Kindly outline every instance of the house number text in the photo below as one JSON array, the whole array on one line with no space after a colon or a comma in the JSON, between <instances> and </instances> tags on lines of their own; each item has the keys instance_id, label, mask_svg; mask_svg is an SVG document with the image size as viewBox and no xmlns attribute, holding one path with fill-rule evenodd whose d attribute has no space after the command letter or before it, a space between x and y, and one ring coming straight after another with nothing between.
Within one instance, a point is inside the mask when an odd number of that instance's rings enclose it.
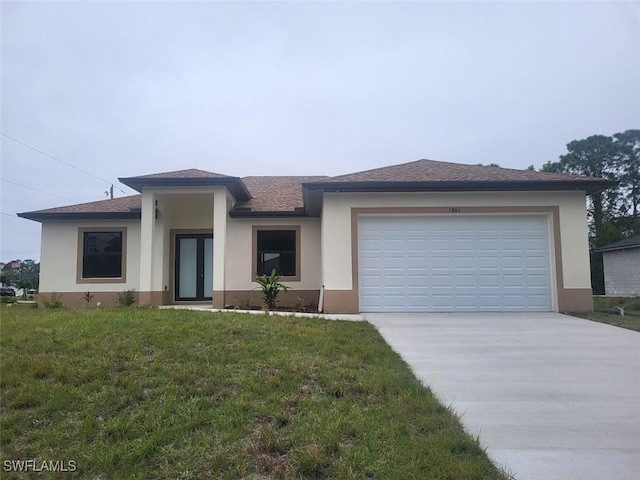
<instances>
[{"instance_id":1,"label":"house number text","mask_svg":"<svg viewBox=\"0 0 640 480\"><path fill-rule=\"evenodd\" d=\"M460 208L458 207L450 207L449 209L449 213L455 214L460 213Z\"/></svg>"}]
</instances>

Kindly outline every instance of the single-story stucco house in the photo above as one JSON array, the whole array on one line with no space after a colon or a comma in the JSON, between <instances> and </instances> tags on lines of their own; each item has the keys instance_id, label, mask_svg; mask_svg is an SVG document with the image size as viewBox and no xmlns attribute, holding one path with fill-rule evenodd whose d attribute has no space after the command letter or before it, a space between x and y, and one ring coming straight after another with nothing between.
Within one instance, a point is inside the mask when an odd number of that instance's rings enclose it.
<instances>
[{"instance_id":1,"label":"single-story stucco house","mask_svg":"<svg viewBox=\"0 0 640 480\"><path fill-rule=\"evenodd\" d=\"M603 253L605 290L606 295L617 296L640 296L640 235L638 235L598 248L596 251Z\"/></svg>"},{"instance_id":2,"label":"single-story stucco house","mask_svg":"<svg viewBox=\"0 0 640 480\"><path fill-rule=\"evenodd\" d=\"M422 160L333 177L256 176L241 178L192 169L119 179L140 195L18 214L42 223L40 292L45 296L55 291L66 305L81 306L86 291L94 295L92 303L114 304L122 291L135 289L139 305L162 305L201 302L220 308L245 302L261 305L256 275L276 269L291 290L282 296L282 306L300 297L329 313L407 311L592 311L585 196L615 184L603 179L561 174Z\"/></svg>"}]
</instances>

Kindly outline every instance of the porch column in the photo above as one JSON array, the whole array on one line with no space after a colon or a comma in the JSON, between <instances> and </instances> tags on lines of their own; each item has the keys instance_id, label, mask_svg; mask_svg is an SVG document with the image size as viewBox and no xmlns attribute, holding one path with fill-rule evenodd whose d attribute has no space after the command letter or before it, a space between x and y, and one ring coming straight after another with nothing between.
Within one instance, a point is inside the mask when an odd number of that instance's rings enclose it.
<instances>
[{"instance_id":1,"label":"porch column","mask_svg":"<svg viewBox=\"0 0 640 480\"><path fill-rule=\"evenodd\" d=\"M155 195L153 213L154 230L153 239L152 269L151 284L151 300L153 305L160 305L164 304L163 291L164 293L164 262L169 261L165 253L165 229L164 206L163 202Z\"/></svg>"},{"instance_id":2,"label":"porch column","mask_svg":"<svg viewBox=\"0 0 640 480\"><path fill-rule=\"evenodd\" d=\"M154 248L156 232L155 203L156 199L154 193L143 190L141 204L141 227L140 236L141 240L140 251L140 270L139 305L153 305L154 277Z\"/></svg>"},{"instance_id":3,"label":"porch column","mask_svg":"<svg viewBox=\"0 0 640 480\"><path fill-rule=\"evenodd\" d=\"M213 224L213 308L224 308L225 304L225 263L226 241L226 232L228 209L226 188L216 188L214 191Z\"/></svg>"}]
</instances>

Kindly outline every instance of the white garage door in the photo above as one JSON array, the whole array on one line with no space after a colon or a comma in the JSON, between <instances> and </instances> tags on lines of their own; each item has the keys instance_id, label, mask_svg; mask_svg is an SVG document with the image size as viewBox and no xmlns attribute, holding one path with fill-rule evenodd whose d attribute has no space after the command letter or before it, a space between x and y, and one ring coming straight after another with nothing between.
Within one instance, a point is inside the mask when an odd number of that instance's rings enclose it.
<instances>
[{"instance_id":1,"label":"white garage door","mask_svg":"<svg viewBox=\"0 0 640 480\"><path fill-rule=\"evenodd\" d=\"M453 216L371 216L359 216L358 227L358 261L360 308L362 312L461 311L550 311L552 307L551 283L547 218L543 215Z\"/></svg>"}]
</instances>

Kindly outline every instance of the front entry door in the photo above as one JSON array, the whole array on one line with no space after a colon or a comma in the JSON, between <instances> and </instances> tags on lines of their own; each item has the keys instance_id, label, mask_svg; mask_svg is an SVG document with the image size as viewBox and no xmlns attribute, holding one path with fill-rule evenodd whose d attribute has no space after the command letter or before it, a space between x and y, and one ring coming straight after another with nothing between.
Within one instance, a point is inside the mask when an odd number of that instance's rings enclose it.
<instances>
[{"instance_id":1,"label":"front entry door","mask_svg":"<svg viewBox=\"0 0 640 480\"><path fill-rule=\"evenodd\" d=\"M175 300L180 301L203 301L212 299L213 281L213 241L212 234L176 234L175 271Z\"/></svg>"}]
</instances>

